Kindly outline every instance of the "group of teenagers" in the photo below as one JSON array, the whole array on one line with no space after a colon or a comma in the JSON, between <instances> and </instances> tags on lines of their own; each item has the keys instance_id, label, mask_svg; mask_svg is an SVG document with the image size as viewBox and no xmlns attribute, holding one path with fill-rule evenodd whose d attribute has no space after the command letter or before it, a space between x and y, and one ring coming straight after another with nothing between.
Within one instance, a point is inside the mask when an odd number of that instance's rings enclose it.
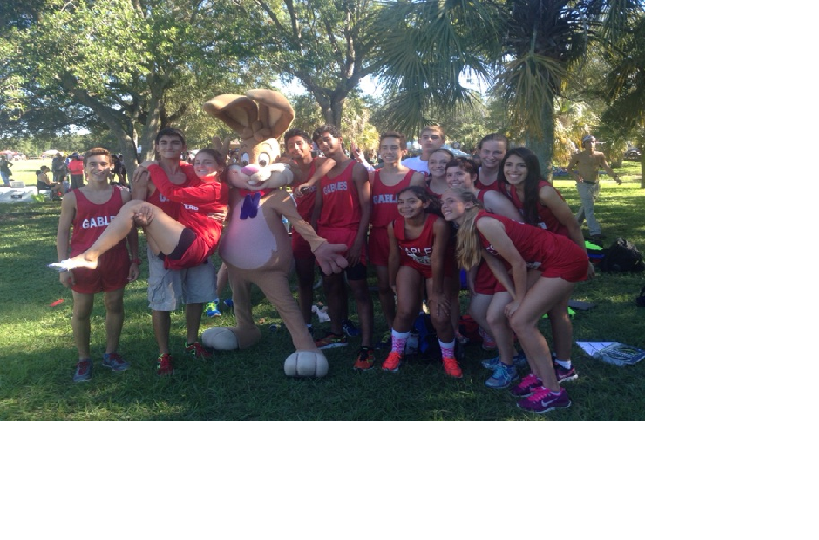
<instances>
[{"instance_id":1,"label":"group of teenagers","mask_svg":"<svg viewBox=\"0 0 819 540\"><path fill-rule=\"evenodd\" d=\"M562 382L578 378L571 361L572 327L567 308L575 284L594 275L578 220L557 190L541 176L540 160L527 148L507 149L508 141L502 134L486 135L477 147L480 163L444 149L445 133L439 126L426 126L420 134L421 156L406 159L406 138L398 132L381 133L378 151L384 165L376 169L359 156L350 158L344 151L342 134L335 126L322 125L311 134L296 128L284 133L284 157L296 179L290 186L298 214L331 244L346 244L347 267L341 272L321 275L331 323L328 333L314 341L319 349L347 346L348 286L354 298L360 326L361 344L352 367L363 372L376 367L373 304L367 280L368 265L375 268L378 296L389 331L390 351L379 367L386 372L399 372L410 331L425 302L440 345L444 373L453 378L464 377L455 352L458 339L460 272L465 271L470 292L469 313L481 327L485 342L497 348L497 356L482 363L492 373L484 383L492 389L510 388L522 409L539 413L572 405ZM216 271L207 261L217 248L227 205L226 162L216 150L199 150L190 166L179 159L186 148L182 133L169 128L156 135L157 162L142 166L133 179L133 201L126 190L114 188L110 197L90 197L83 191L94 187L93 181L64 199L58 234L58 256L70 263L60 279L75 292L73 325L80 358L74 380L90 379L92 365L88 348L88 320L94 292L105 291L107 313L118 298L121 313L122 287L139 276L136 227L144 229L149 249L149 302L154 312L154 330L160 350L158 374L173 373L173 363L168 346L169 314L184 297L187 304L187 351L201 358L212 354L197 341L202 305L215 297ZM307 242L293 230L292 247L298 281L298 298L305 323L312 330L315 259ZM118 372L129 366L117 353L118 331L115 339L109 334L103 365ZM100 148L86 152L86 170L91 174L108 153ZM537 325L548 314L554 345L553 352ZM98 227L84 227L94 206L98 206ZM209 268L206 278L191 276L193 269ZM111 329L122 328L122 316L111 321ZM69 244L66 230L75 229ZM109 306L109 290L117 292ZM313 156L313 143L322 155ZM171 296L164 304L158 296Z\"/></svg>"}]
</instances>

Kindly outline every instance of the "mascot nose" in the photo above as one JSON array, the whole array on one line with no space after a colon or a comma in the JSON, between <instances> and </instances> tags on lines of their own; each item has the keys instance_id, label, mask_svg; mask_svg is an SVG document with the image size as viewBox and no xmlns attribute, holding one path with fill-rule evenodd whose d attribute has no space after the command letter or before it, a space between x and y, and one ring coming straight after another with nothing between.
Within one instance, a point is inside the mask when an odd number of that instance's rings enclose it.
<instances>
[{"instance_id":1,"label":"mascot nose","mask_svg":"<svg viewBox=\"0 0 819 540\"><path fill-rule=\"evenodd\" d=\"M261 166L254 164L250 164L241 168L241 172L247 176L251 176L261 170Z\"/></svg>"}]
</instances>

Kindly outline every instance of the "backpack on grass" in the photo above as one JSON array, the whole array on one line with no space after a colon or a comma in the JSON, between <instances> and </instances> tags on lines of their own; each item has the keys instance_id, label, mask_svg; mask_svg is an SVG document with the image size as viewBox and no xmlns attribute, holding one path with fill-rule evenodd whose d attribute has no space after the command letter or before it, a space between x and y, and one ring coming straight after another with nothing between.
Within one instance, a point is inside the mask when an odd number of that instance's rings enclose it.
<instances>
[{"instance_id":1,"label":"backpack on grass","mask_svg":"<svg viewBox=\"0 0 819 540\"><path fill-rule=\"evenodd\" d=\"M640 272L645 270L642 253L629 241L620 237L605 251L605 255L600 264L600 270L604 272Z\"/></svg>"}]
</instances>

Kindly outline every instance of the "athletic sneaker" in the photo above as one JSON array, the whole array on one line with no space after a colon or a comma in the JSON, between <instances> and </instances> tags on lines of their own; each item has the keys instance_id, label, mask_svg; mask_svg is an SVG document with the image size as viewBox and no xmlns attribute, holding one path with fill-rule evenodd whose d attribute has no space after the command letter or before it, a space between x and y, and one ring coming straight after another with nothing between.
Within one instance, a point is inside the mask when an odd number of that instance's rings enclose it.
<instances>
[{"instance_id":1,"label":"athletic sneaker","mask_svg":"<svg viewBox=\"0 0 819 540\"><path fill-rule=\"evenodd\" d=\"M485 381L485 385L490 388L497 389L508 388L513 382L519 378L517 371L514 365L508 366L500 362L496 368L495 368L491 377Z\"/></svg>"},{"instance_id":2,"label":"athletic sneaker","mask_svg":"<svg viewBox=\"0 0 819 540\"><path fill-rule=\"evenodd\" d=\"M528 366L528 362L524 353L520 353L513 357L513 365L517 368L524 368ZM501 364L499 356L498 356L482 361L481 363L486 369L494 370L497 366Z\"/></svg>"},{"instance_id":3,"label":"athletic sneaker","mask_svg":"<svg viewBox=\"0 0 819 540\"><path fill-rule=\"evenodd\" d=\"M355 337L361 335L361 331L355 326L353 322L347 319L342 322L342 327L343 331L347 336L351 337Z\"/></svg>"},{"instance_id":4,"label":"athletic sneaker","mask_svg":"<svg viewBox=\"0 0 819 540\"><path fill-rule=\"evenodd\" d=\"M520 383L511 389L511 393L515 396L520 398L530 396L536 388L542 387L542 381L537 376L532 373L530 373L523 378Z\"/></svg>"},{"instance_id":5,"label":"athletic sneaker","mask_svg":"<svg viewBox=\"0 0 819 540\"><path fill-rule=\"evenodd\" d=\"M363 371L368 371L374 367L374 358L373 349L368 347L361 347L358 354L357 358L353 366L354 370Z\"/></svg>"},{"instance_id":6,"label":"athletic sneaker","mask_svg":"<svg viewBox=\"0 0 819 540\"><path fill-rule=\"evenodd\" d=\"M130 367L130 363L126 362L118 353L114 352L115 353L106 353L103 360L102 365L109 368L113 371L117 372L126 370Z\"/></svg>"},{"instance_id":7,"label":"athletic sneaker","mask_svg":"<svg viewBox=\"0 0 819 540\"><path fill-rule=\"evenodd\" d=\"M482 339L482 349L486 351L491 351L497 349L497 344L491 335L485 332L483 328L479 326L479 334Z\"/></svg>"},{"instance_id":8,"label":"athletic sneaker","mask_svg":"<svg viewBox=\"0 0 819 540\"><path fill-rule=\"evenodd\" d=\"M91 380L93 368L93 364L91 359L87 359L81 360L77 363L75 374L73 376L73 382L83 382Z\"/></svg>"},{"instance_id":9,"label":"athletic sneaker","mask_svg":"<svg viewBox=\"0 0 819 540\"><path fill-rule=\"evenodd\" d=\"M197 358L205 360L213 358L213 353L207 350L200 342L194 342L189 344L187 342L185 350L192 355Z\"/></svg>"},{"instance_id":10,"label":"athletic sneaker","mask_svg":"<svg viewBox=\"0 0 819 540\"><path fill-rule=\"evenodd\" d=\"M226 307L231 308L234 306L234 303L232 298L229 298L223 301L223 302Z\"/></svg>"},{"instance_id":11,"label":"athletic sneaker","mask_svg":"<svg viewBox=\"0 0 819 540\"><path fill-rule=\"evenodd\" d=\"M443 360L443 364L445 373L449 376L458 379L462 379L463 375L462 371L456 359L452 358L444 357Z\"/></svg>"},{"instance_id":12,"label":"athletic sneaker","mask_svg":"<svg viewBox=\"0 0 819 540\"><path fill-rule=\"evenodd\" d=\"M173 366L173 361L172 357L169 353L165 353L158 358L156 366L158 376L159 375L173 375L174 371Z\"/></svg>"},{"instance_id":13,"label":"athletic sneaker","mask_svg":"<svg viewBox=\"0 0 819 540\"><path fill-rule=\"evenodd\" d=\"M216 317L220 317L222 314L218 307L219 303L219 299L206 303L205 308L205 313L209 318Z\"/></svg>"},{"instance_id":14,"label":"athletic sneaker","mask_svg":"<svg viewBox=\"0 0 819 540\"><path fill-rule=\"evenodd\" d=\"M559 408L567 408L571 406L571 402L565 389L561 388L559 392L553 393L545 387L536 388L531 395L518 401L518 407L531 412L540 413L545 413L551 410Z\"/></svg>"},{"instance_id":15,"label":"athletic sneaker","mask_svg":"<svg viewBox=\"0 0 819 540\"><path fill-rule=\"evenodd\" d=\"M573 365L571 368L567 369L563 367L559 364L557 362L553 362L555 372L558 383L561 383L565 381L569 381L576 380L578 377Z\"/></svg>"},{"instance_id":16,"label":"athletic sneaker","mask_svg":"<svg viewBox=\"0 0 819 540\"><path fill-rule=\"evenodd\" d=\"M325 336L315 341L316 347L320 349L327 349L346 346L347 344L347 337L342 334L336 334L331 332L327 332Z\"/></svg>"},{"instance_id":17,"label":"athletic sneaker","mask_svg":"<svg viewBox=\"0 0 819 540\"><path fill-rule=\"evenodd\" d=\"M382 370L390 372L397 372L402 360L402 356L397 352L392 351L384 361L382 365Z\"/></svg>"}]
</instances>

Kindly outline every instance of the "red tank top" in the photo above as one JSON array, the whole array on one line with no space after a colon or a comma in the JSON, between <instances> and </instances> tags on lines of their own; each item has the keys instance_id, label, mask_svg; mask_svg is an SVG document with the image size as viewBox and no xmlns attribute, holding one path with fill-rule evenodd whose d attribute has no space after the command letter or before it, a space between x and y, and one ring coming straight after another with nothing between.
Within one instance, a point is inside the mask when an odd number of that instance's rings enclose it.
<instances>
[{"instance_id":1,"label":"red tank top","mask_svg":"<svg viewBox=\"0 0 819 540\"><path fill-rule=\"evenodd\" d=\"M178 221L181 207L181 203L177 202L171 201L161 194L158 188L154 192L147 197L146 201L160 208L167 215ZM177 185L180 187L186 187L197 184L199 180L195 173L192 165L182 162L179 169L186 175L186 181Z\"/></svg>"},{"instance_id":2,"label":"red tank top","mask_svg":"<svg viewBox=\"0 0 819 540\"><path fill-rule=\"evenodd\" d=\"M298 197L294 197L298 214L306 221L309 222L311 218L313 209L315 203L317 186L313 185L309 190ZM313 160L310 164L306 177L300 182L291 186L291 191L295 192L296 187L307 182L315 173L316 167L316 160Z\"/></svg>"},{"instance_id":3,"label":"red tank top","mask_svg":"<svg viewBox=\"0 0 819 540\"><path fill-rule=\"evenodd\" d=\"M504 225L507 235L526 263L527 268L538 268L544 266L550 262L559 261L566 253L567 244L577 249L577 245L566 237L557 235L534 226L512 220L500 215L490 214L481 210L476 217L476 222L484 217L490 217L499 221ZM483 235L479 232L480 243L489 253L498 257L508 266L508 264ZM570 246L568 250L573 258L574 254Z\"/></svg>"},{"instance_id":4,"label":"red tank top","mask_svg":"<svg viewBox=\"0 0 819 540\"><path fill-rule=\"evenodd\" d=\"M400 217L397 208L397 196L400 191L410 185L412 175L415 171L409 170L401 181L394 186L386 186L380 179L380 170L376 170L374 176L371 186L372 205L370 222L372 227L386 227L393 221Z\"/></svg>"},{"instance_id":5,"label":"red tank top","mask_svg":"<svg viewBox=\"0 0 819 540\"><path fill-rule=\"evenodd\" d=\"M549 208L539 202L538 207L539 227L548 230L553 233L568 237L569 232L567 227L557 219ZM524 204L517 194L517 190L513 186L506 184L505 189L507 194L515 206L521 213L523 219ZM554 187L547 181L541 180L539 184L539 188L545 186ZM559 191L555 189L561 199L564 200Z\"/></svg>"},{"instance_id":6,"label":"red tank top","mask_svg":"<svg viewBox=\"0 0 819 540\"><path fill-rule=\"evenodd\" d=\"M393 223L393 228L399 249L400 259L400 264L405 265L410 262L425 266L431 266L431 257L434 240L433 225L439 217L433 214L427 214L421 234L416 239L407 239L406 235L404 218L399 216Z\"/></svg>"},{"instance_id":7,"label":"red tank top","mask_svg":"<svg viewBox=\"0 0 819 540\"><path fill-rule=\"evenodd\" d=\"M322 192L322 209L317 225L321 227L356 229L361 221L361 209L357 190L352 177L352 172L356 160L350 160L350 162L338 176L331 178L327 174L321 178L320 185Z\"/></svg>"},{"instance_id":8,"label":"red tank top","mask_svg":"<svg viewBox=\"0 0 819 540\"><path fill-rule=\"evenodd\" d=\"M97 240L104 230L116 216L124 204L121 193L124 188L114 185L110 199L102 204L96 204L92 202L83 194L82 189L76 189L72 191L75 195L77 203L77 211L72 223L72 232L70 244L71 248L70 256L72 257L84 252ZM103 255L113 254L109 257L128 257L125 238L114 247Z\"/></svg>"},{"instance_id":9,"label":"red tank top","mask_svg":"<svg viewBox=\"0 0 819 540\"><path fill-rule=\"evenodd\" d=\"M226 211L228 201L229 185L218 180L204 181L198 178L199 183L188 187L181 187L171 183L163 169L158 165L150 165L149 169L152 180L159 191L170 200L180 203L181 207L178 220L180 224L193 230L197 236L202 238L210 248L209 255L214 252L220 239L223 224L207 215L213 213L222 213Z\"/></svg>"}]
</instances>

